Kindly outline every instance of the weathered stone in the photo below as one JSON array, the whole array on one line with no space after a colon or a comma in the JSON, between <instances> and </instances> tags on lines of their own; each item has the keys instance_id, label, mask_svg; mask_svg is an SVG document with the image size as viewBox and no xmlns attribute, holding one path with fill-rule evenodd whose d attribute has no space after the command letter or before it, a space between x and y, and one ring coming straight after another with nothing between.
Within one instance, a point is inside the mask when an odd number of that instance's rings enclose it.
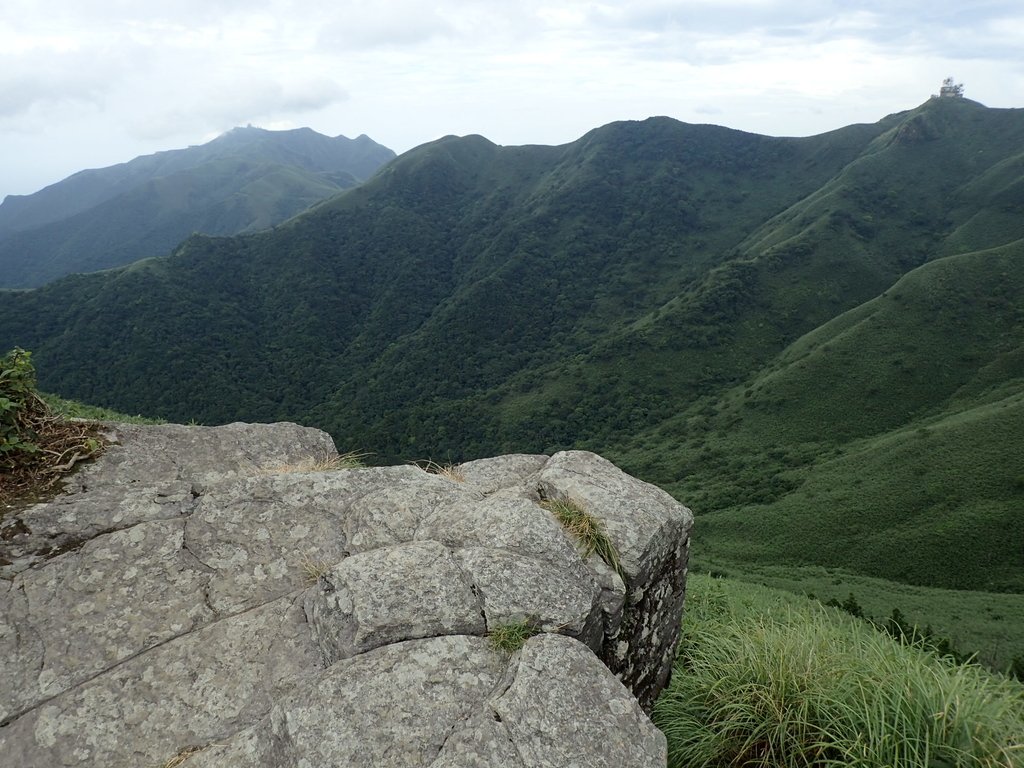
<instances>
[{"instance_id":1,"label":"weathered stone","mask_svg":"<svg viewBox=\"0 0 1024 768\"><path fill-rule=\"evenodd\" d=\"M664 766L666 761L665 737L648 720L629 691L594 656L573 640L558 635L544 634L530 639L522 649L512 686L492 706L508 730L525 767L590 766L597 768L639 768Z\"/></svg>"},{"instance_id":2,"label":"weathered stone","mask_svg":"<svg viewBox=\"0 0 1024 768\"><path fill-rule=\"evenodd\" d=\"M449 636L403 642L376 649L332 665L303 699L275 707L270 719L273 747L268 766L300 764L365 768L403 768L430 765L438 756L449 736L485 703L503 677L506 662L502 656L491 649L487 640L479 637Z\"/></svg>"},{"instance_id":3,"label":"weathered stone","mask_svg":"<svg viewBox=\"0 0 1024 768\"><path fill-rule=\"evenodd\" d=\"M350 491L344 472L300 474L274 474L231 480L211 487L185 525L185 544L196 559L210 570L209 604L217 613L229 613L253 607L307 586L310 569L325 568L343 559L347 553L345 536L341 535L342 522Z\"/></svg>"},{"instance_id":4,"label":"weathered stone","mask_svg":"<svg viewBox=\"0 0 1024 768\"><path fill-rule=\"evenodd\" d=\"M548 456L540 455L514 454L471 461L458 465L457 469L461 474L465 483L486 495L505 488L524 486L530 477L538 472L548 460Z\"/></svg>"},{"instance_id":5,"label":"weathered stone","mask_svg":"<svg viewBox=\"0 0 1024 768\"><path fill-rule=\"evenodd\" d=\"M30 687L36 694L30 697L21 692L29 705L55 696L124 660L192 630L209 620L212 615L203 598L209 575L196 568L182 548L182 520L147 522L91 540L81 550L53 559L46 568L29 570L18 575L13 584L27 599L26 626L31 626L36 636L44 639L45 653Z\"/></svg>"},{"instance_id":6,"label":"weathered stone","mask_svg":"<svg viewBox=\"0 0 1024 768\"><path fill-rule=\"evenodd\" d=\"M491 708L487 710L473 714L465 723L457 727L444 744L436 760L430 764L430 768L526 768L516 748L508 731Z\"/></svg>"},{"instance_id":7,"label":"weathered stone","mask_svg":"<svg viewBox=\"0 0 1024 768\"><path fill-rule=\"evenodd\" d=\"M72 480L72 484L84 488L133 485L159 488L176 481L186 481L201 494L207 484L234 477L254 475L263 472L305 468L310 460L328 461L337 455L333 442L325 432L283 422L272 424L235 423L217 427L189 426L170 424L151 426L114 424L109 431L116 444L106 448L101 462L83 468Z\"/></svg>"},{"instance_id":8,"label":"weathered stone","mask_svg":"<svg viewBox=\"0 0 1024 768\"><path fill-rule=\"evenodd\" d=\"M344 529L352 553L370 551L381 547L413 540L419 527L440 507L456 502L460 496L461 486L444 478L409 465L365 470L367 477L375 482L373 488L354 498L346 518Z\"/></svg>"},{"instance_id":9,"label":"weathered stone","mask_svg":"<svg viewBox=\"0 0 1024 768\"><path fill-rule=\"evenodd\" d=\"M617 552L627 587L626 607L616 628L607 630L601 658L634 693L645 709L649 709L668 680L680 631L680 617L683 607L692 513L663 491L628 475L603 458L589 452L571 451L556 453L537 475L539 490L548 498L571 498L581 502L586 511L599 520Z\"/></svg>"},{"instance_id":10,"label":"weathered stone","mask_svg":"<svg viewBox=\"0 0 1024 768\"><path fill-rule=\"evenodd\" d=\"M469 579L448 548L436 542L426 541L396 545L350 557L323 574L306 594L305 609L311 629L328 664L385 645L411 639L457 634L484 634L486 630L481 601Z\"/></svg>"},{"instance_id":11,"label":"weathered stone","mask_svg":"<svg viewBox=\"0 0 1024 768\"><path fill-rule=\"evenodd\" d=\"M0 723L6 722L16 712L25 710L39 700L36 683L45 658L45 647L39 632L29 619L28 601L22 585L15 586L11 581L0 581Z\"/></svg>"},{"instance_id":12,"label":"weathered stone","mask_svg":"<svg viewBox=\"0 0 1024 768\"><path fill-rule=\"evenodd\" d=\"M600 589L588 571L571 560L572 566L563 569L548 562L510 553L504 550L481 548L464 548L456 552L480 595L489 630L504 624L528 622L547 632L560 632L600 646L601 631L598 601Z\"/></svg>"},{"instance_id":13,"label":"weathered stone","mask_svg":"<svg viewBox=\"0 0 1024 768\"><path fill-rule=\"evenodd\" d=\"M505 550L510 553L547 561L562 568L566 563L579 562L574 545L551 514L537 505L529 488L509 488L484 497L468 493L436 508L423 522L415 534L418 540L435 540L452 547L476 547Z\"/></svg>"},{"instance_id":14,"label":"weathered stone","mask_svg":"<svg viewBox=\"0 0 1024 768\"><path fill-rule=\"evenodd\" d=\"M159 764L185 746L210 744L261 719L269 710L273 700L308 682L320 667L319 656L306 632L295 632L300 625L288 613L300 610L290 598L283 598L252 611L223 620L149 650L88 681L41 704L0 729L0 754L12 767L101 765L112 768Z\"/></svg>"},{"instance_id":15,"label":"weathered stone","mask_svg":"<svg viewBox=\"0 0 1024 768\"><path fill-rule=\"evenodd\" d=\"M122 442L73 478L65 495L21 511L0 545L0 641L0 755L5 768L81 765L159 766L179 754L187 766L465 766L664 765L664 748L642 711L598 656L648 705L664 681L681 610L690 513L660 491L625 475L592 453L500 457L461 465L463 482L410 466L314 472L307 459L333 455L328 436L292 425L235 425L207 428L171 426L114 428ZM604 525L621 555L623 578L594 554L583 560L580 546L539 502L541 495L577 497ZM544 632L511 657L492 648L487 630L526 619Z\"/></svg>"},{"instance_id":16,"label":"weathered stone","mask_svg":"<svg viewBox=\"0 0 1024 768\"><path fill-rule=\"evenodd\" d=\"M197 498L209 483L295 465L312 458L328 459L337 454L330 437L321 431L286 423L270 425L237 423L217 428L175 425L141 426L125 424L111 425L103 435L114 443L106 448L100 460L83 466L65 482L65 492L50 502L4 515L0 523L0 578L19 572L39 561L77 548L96 536L152 520L171 519L190 514Z\"/></svg>"}]
</instances>

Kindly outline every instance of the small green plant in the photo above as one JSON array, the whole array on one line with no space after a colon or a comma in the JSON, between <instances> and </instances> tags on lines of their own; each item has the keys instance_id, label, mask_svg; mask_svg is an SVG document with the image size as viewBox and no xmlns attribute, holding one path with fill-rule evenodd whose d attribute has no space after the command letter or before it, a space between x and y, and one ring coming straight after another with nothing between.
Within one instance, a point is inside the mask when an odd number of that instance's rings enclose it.
<instances>
[{"instance_id":1,"label":"small green plant","mask_svg":"<svg viewBox=\"0 0 1024 768\"><path fill-rule=\"evenodd\" d=\"M46 409L35 390L35 375L29 352L16 348L0 359L0 468L7 470L13 469L18 461L22 460L25 454L34 454L40 450L35 441L34 415Z\"/></svg>"},{"instance_id":2,"label":"small green plant","mask_svg":"<svg viewBox=\"0 0 1024 768\"><path fill-rule=\"evenodd\" d=\"M626 577L619 560L617 552L599 520L585 510L582 503L575 499L566 496L554 499L542 499L541 506L551 512L564 528L579 543L584 559L595 553L625 581Z\"/></svg>"},{"instance_id":3,"label":"small green plant","mask_svg":"<svg viewBox=\"0 0 1024 768\"><path fill-rule=\"evenodd\" d=\"M520 650L529 638L537 635L540 631L538 627L530 622L519 622L499 625L488 631L488 637L493 648L498 651L510 654Z\"/></svg>"}]
</instances>

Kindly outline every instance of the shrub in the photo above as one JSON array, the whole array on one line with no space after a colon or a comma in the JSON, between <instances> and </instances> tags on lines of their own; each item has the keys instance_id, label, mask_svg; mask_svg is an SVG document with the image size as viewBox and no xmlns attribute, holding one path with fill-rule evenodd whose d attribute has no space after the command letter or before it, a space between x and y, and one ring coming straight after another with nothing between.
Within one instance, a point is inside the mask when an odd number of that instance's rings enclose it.
<instances>
[{"instance_id":1,"label":"shrub","mask_svg":"<svg viewBox=\"0 0 1024 768\"><path fill-rule=\"evenodd\" d=\"M103 446L95 423L68 420L53 413L37 391L35 372L29 352L16 348L0 358L0 501L6 502L21 496L38 494L53 486L62 476L79 462L97 455Z\"/></svg>"},{"instance_id":2,"label":"shrub","mask_svg":"<svg viewBox=\"0 0 1024 768\"><path fill-rule=\"evenodd\" d=\"M46 407L36 392L35 372L30 360L30 353L16 348L0 359L0 469L10 471L26 460L27 456L37 453L40 449L35 440L37 422L40 416L45 414Z\"/></svg>"}]
</instances>

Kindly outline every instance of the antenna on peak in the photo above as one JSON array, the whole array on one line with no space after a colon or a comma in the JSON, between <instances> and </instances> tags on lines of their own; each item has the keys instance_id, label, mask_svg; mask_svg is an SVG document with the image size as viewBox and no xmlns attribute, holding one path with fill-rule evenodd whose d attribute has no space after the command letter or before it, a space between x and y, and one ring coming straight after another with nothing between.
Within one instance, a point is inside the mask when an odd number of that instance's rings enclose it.
<instances>
[{"instance_id":1,"label":"antenna on peak","mask_svg":"<svg viewBox=\"0 0 1024 768\"><path fill-rule=\"evenodd\" d=\"M956 83L953 77L949 76L944 79L938 95L939 98L963 98L964 88L963 83Z\"/></svg>"}]
</instances>

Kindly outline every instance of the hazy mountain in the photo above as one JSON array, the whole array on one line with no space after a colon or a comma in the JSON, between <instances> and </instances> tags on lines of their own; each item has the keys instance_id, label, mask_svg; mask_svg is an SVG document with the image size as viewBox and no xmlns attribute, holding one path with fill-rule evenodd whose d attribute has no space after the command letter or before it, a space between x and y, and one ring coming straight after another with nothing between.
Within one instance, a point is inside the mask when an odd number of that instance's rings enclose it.
<instances>
[{"instance_id":1,"label":"hazy mountain","mask_svg":"<svg viewBox=\"0 0 1024 768\"><path fill-rule=\"evenodd\" d=\"M356 185L394 157L394 153L363 135L356 139L326 137L307 128L276 132L251 127L237 128L204 145L147 155L113 167L81 172L28 196L7 196L0 207L0 287L33 287L70 273L103 269L166 253L191 233L236 234L270 227L343 190Z\"/></svg>"},{"instance_id":2,"label":"hazy mountain","mask_svg":"<svg viewBox=\"0 0 1024 768\"><path fill-rule=\"evenodd\" d=\"M1024 113L944 98L883 120L808 138L772 138L660 118L605 126L561 147L499 147L480 137L445 138L402 155L368 182L269 232L234 238L192 237L168 257L0 297L0 349L17 344L34 350L43 386L90 402L177 420L291 419L328 428L342 449L372 450L379 460L457 460L510 451L550 451L575 445L599 451L649 480L663 484L696 509L704 556L730 562L842 565L855 571L936 586L1024 590L1024 535L1014 522L1024 496L1024 184Z\"/></svg>"}]
</instances>

